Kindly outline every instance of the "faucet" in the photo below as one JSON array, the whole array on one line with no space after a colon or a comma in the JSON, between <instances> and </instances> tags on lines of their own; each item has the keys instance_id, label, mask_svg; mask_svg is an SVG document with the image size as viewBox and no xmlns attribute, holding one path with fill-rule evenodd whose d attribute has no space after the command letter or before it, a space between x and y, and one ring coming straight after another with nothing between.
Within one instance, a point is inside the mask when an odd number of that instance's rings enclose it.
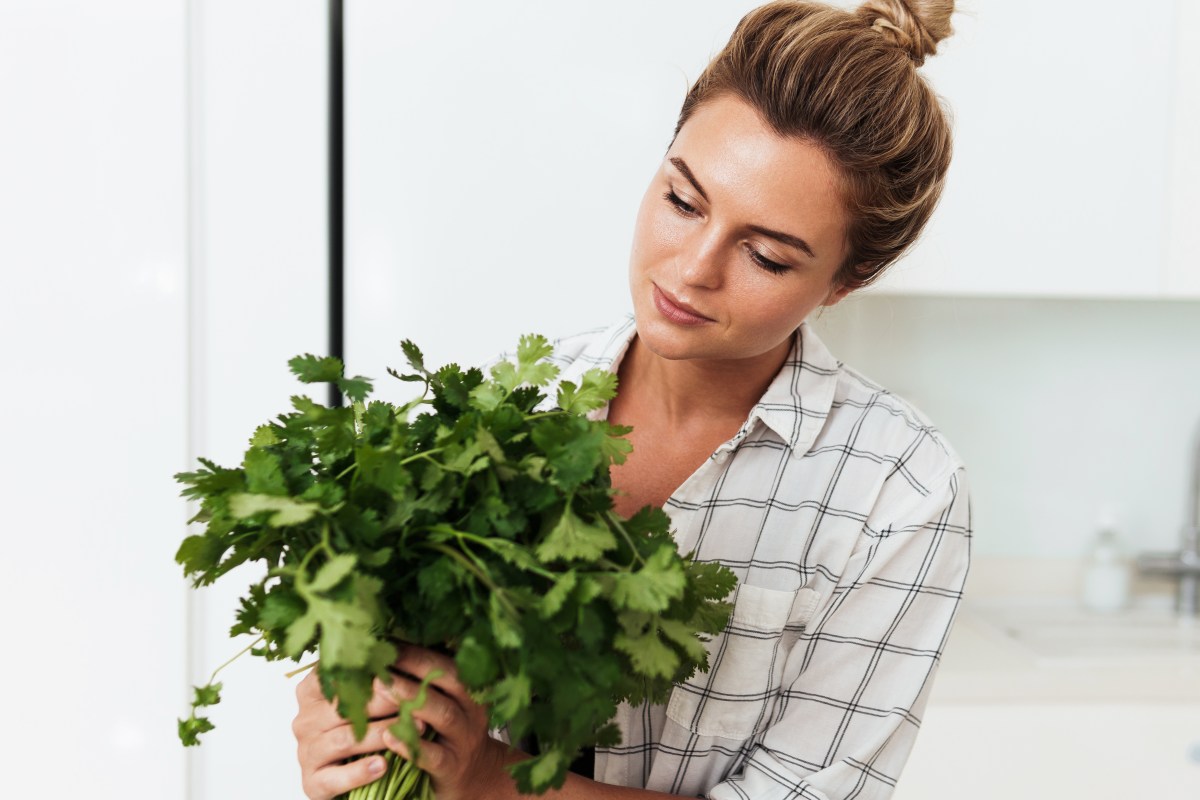
<instances>
[{"instance_id":1,"label":"faucet","mask_svg":"<svg viewBox=\"0 0 1200 800\"><path fill-rule=\"evenodd\" d=\"M1197 615L1200 611L1200 529L1195 525L1184 528L1182 548L1177 552L1141 554L1136 561L1140 573L1151 575L1164 575L1176 577L1178 581L1177 609L1181 615Z\"/></svg>"},{"instance_id":2,"label":"faucet","mask_svg":"<svg viewBox=\"0 0 1200 800\"><path fill-rule=\"evenodd\" d=\"M1200 615L1200 428L1198 428L1195 442L1188 509L1192 522L1183 528L1182 545L1178 552L1144 554L1138 557L1137 564L1140 573L1151 575L1166 575L1178 578L1177 609L1181 615Z\"/></svg>"}]
</instances>

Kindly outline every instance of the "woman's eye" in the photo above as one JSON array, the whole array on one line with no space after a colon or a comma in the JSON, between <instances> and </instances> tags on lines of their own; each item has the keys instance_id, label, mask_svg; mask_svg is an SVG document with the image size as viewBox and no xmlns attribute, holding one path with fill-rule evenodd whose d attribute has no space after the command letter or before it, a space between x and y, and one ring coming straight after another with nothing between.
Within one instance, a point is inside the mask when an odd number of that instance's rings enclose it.
<instances>
[{"instance_id":1,"label":"woman's eye","mask_svg":"<svg viewBox=\"0 0 1200 800\"><path fill-rule=\"evenodd\" d=\"M767 258L753 248L748 246L747 251L752 261L761 268L773 274L782 274L790 270L789 266L779 263Z\"/></svg>"},{"instance_id":2,"label":"woman's eye","mask_svg":"<svg viewBox=\"0 0 1200 800\"><path fill-rule=\"evenodd\" d=\"M675 209L683 215L689 217L694 216L698 213L696 209L687 203L675 193L673 189L667 191L663 196Z\"/></svg>"}]
</instances>

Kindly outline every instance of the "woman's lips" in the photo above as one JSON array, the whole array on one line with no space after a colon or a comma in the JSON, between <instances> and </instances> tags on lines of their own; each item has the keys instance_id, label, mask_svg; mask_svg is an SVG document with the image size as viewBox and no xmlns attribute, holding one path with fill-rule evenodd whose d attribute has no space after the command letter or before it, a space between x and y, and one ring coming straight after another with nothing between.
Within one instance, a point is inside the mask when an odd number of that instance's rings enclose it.
<instances>
[{"instance_id":1,"label":"woman's lips","mask_svg":"<svg viewBox=\"0 0 1200 800\"><path fill-rule=\"evenodd\" d=\"M653 295L656 308L669 320L680 325L697 326L711 323L715 321L704 316L695 310L671 297L654 283L653 288Z\"/></svg>"}]
</instances>

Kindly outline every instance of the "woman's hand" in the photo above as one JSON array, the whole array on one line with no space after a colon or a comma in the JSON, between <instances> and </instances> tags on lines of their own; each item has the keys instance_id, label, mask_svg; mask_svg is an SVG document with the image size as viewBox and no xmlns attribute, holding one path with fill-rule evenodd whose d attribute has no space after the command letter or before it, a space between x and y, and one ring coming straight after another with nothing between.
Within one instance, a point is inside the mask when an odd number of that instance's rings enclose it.
<instances>
[{"instance_id":1,"label":"woman's hand","mask_svg":"<svg viewBox=\"0 0 1200 800\"><path fill-rule=\"evenodd\" d=\"M514 781L502 767L521 757L519 753L489 736L487 709L475 702L457 678L454 661L451 657L414 646L403 646L395 666L400 673L389 688L395 698L401 701L416 697L421 681L432 675L424 704L413 712L414 719L435 731L438 737L433 741L422 740L416 760L418 766L431 775L438 800L476 800L516 796ZM382 733L382 743L406 759L412 757L404 744L387 731Z\"/></svg>"},{"instance_id":2,"label":"woman's hand","mask_svg":"<svg viewBox=\"0 0 1200 800\"><path fill-rule=\"evenodd\" d=\"M299 709L292 726L298 744L297 753L301 769L303 790L310 800L327 800L382 777L386 764L380 755L343 763L346 759L364 754L384 751L383 731L395 721L397 706L388 688L376 680L374 695L366 709L372 720L362 741L356 741L351 725L338 715L335 704L327 700L322 693L316 670L312 670L298 685L296 691Z\"/></svg>"}]
</instances>

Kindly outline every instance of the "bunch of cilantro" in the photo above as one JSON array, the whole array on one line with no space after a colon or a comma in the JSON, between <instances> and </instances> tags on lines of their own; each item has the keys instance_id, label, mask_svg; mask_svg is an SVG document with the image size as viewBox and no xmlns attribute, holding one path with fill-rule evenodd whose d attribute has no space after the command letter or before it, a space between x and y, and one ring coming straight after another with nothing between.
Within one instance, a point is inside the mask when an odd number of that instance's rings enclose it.
<instances>
[{"instance_id":1,"label":"bunch of cilantro","mask_svg":"<svg viewBox=\"0 0 1200 800\"><path fill-rule=\"evenodd\" d=\"M543 336L522 337L514 361L501 361L485 374L451 364L431 372L411 341L401 345L412 371L393 377L424 384L423 396L403 406L368 399L372 384L362 377L346 378L339 360L302 355L289 364L302 383L335 383L352 402L348 407L327 407L303 396L292 397L293 410L256 429L240 468L228 469L201 458L202 469L177 475L206 529L183 540L176 557L196 586L208 585L244 562L262 561L267 570L243 595L231 635L258 634L249 651L268 660L294 659L316 652L321 688L361 739L374 678L389 682L400 642L453 652L459 678L515 741L534 737L541 753L510 768L521 792L538 793L560 785L581 747L619 742L612 720L618 703L665 702L673 685L708 667L705 640L725 627L734 577L727 569L679 555L662 509L645 508L627 520L613 511L609 466L623 461L630 448L626 429L586 417L614 397L617 377L603 370L589 370L578 383L560 382L552 409L544 390L558 375ZM403 760L392 759L389 774L350 796L369 799L431 796L427 777ZM191 716L178 725L186 745L214 726L198 710L219 701L220 683L197 688ZM413 747L419 745L411 704L403 704L393 730Z\"/></svg>"}]
</instances>

